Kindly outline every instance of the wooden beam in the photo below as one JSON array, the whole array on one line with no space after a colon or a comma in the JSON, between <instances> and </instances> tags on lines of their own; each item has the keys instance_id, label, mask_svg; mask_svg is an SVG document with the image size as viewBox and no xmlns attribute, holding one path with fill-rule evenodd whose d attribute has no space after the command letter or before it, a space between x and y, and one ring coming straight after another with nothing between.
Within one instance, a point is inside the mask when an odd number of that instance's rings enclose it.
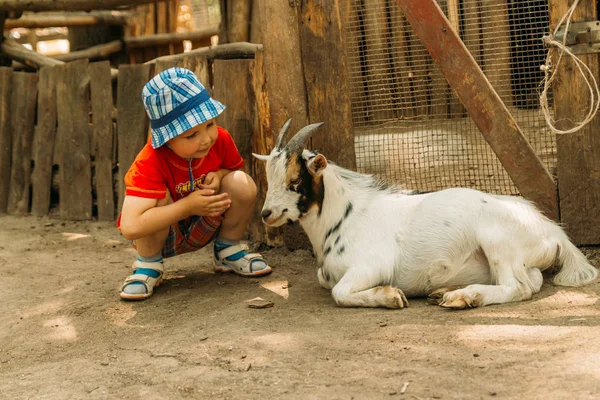
<instances>
[{"instance_id":1,"label":"wooden beam","mask_svg":"<svg viewBox=\"0 0 600 400\"><path fill-rule=\"evenodd\" d=\"M26 28L68 27L75 26L108 25L126 25L134 15L130 12L108 11L96 11L88 13L82 12L66 13L68 12L53 13L25 14L17 19L8 19L5 25L5 29Z\"/></svg>"},{"instance_id":2,"label":"wooden beam","mask_svg":"<svg viewBox=\"0 0 600 400\"><path fill-rule=\"evenodd\" d=\"M514 119L445 16L435 0L395 0L401 10L464 105L469 115L476 124L522 195L535 203L548 217L557 220L559 215L556 186L554 180L524 136Z\"/></svg>"},{"instance_id":3,"label":"wooden beam","mask_svg":"<svg viewBox=\"0 0 600 400\"><path fill-rule=\"evenodd\" d=\"M31 67L38 68L44 66L50 67L64 64L64 62L42 55L28 49L11 38L5 37L3 42L0 45L0 52L3 53L12 59L20 62Z\"/></svg>"},{"instance_id":4,"label":"wooden beam","mask_svg":"<svg viewBox=\"0 0 600 400\"><path fill-rule=\"evenodd\" d=\"M183 42L185 40L196 41L206 39L218 34L218 27L216 26L192 32L176 33L167 33L134 37L128 37L124 39L128 48L132 48L153 47L179 43Z\"/></svg>"},{"instance_id":5,"label":"wooden beam","mask_svg":"<svg viewBox=\"0 0 600 400\"><path fill-rule=\"evenodd\" d=\"M557 170L561 217L561 221L572 240L579 245L600 245L600 138L598 134L600 127L600 118L597 114L588 125L576 133L557 135ZM573 128L577 122L584 120L589 108L590 99L588 85L580 74L571 58L565 55L557 69L552 85L554 117L558 129L565 130ZM581 0L574 11L572 22L595 21L597 17L596 0ZM554 0L550 2L550 18L551 32L571 6L571 2ZM597 52L578 55L582 62L588 66L594 75L596 82L600 80L600 64ZM553 54L552 63L556 62L558 55L556 50L552 49Z\"/></svg>"},{"instance_id":6,"label":"wooden beam","mask_svg":"<svg viewBox=\"0 0 600 400\"><path fill-rule=\"evenodd\" d=\"M123 42L119 40L115 40L107 43L90 47L84 50L77 51L59 55L57 55L50 58L66 62L86 58L91 59L106 58L111 55L119 52L123 50Z\"/></svg>"},{"instance_id":7,"label":"wooden beam","mask_svg":"<svg viewBox=\"0 0 600 400\"><path fill-rule=\"evenodd\" d=\"M11 59L22 63L26 65L37 69L44 66L51 67L65 64L65 62L57 59L45 56L30 50L21 45L11 38L4 37L4 41L0 45L0 54L5 54ZM114 81L118 76L118 69L111 69L111 77Z\"/></svg>"},{"instance_id":8,"label":"wooden beam","mask_svg":"<svg viewBox=\"0 0 600 400\"><path fill-rule=\"evenodd\" d=\"M34 11L38 12L43 11L87 11L104 9L105 10L112 10L121 7L135 6L141 4L152 3L156 0L0 0L0 10L9 11Z\"/></svg>"},{"instance_id":9,"label":"wooden beam","mask_svg":"<svg viewBox=\"0 0 600 400\"><path fill-rule=\"evenodd\" d=\"M145 64L153 64L159 61L177 61L185 59L186 57L199 56L206 59L229 59L250 58L254 58L257 51L262 51L263 47L263 44L245 43L236 43L205 47L194 50L184 53L168 56L159 57L149 61Z\"/></svg>"}]
</instances>

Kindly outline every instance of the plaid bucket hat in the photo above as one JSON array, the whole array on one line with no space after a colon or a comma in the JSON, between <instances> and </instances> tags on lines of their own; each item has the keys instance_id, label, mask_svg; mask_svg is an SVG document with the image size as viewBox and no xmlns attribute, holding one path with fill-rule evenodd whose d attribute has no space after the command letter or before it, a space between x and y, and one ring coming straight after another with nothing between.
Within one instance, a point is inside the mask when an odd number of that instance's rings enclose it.
<instances>
[{"instance_id":1,"label":"plaid bucket hat","mask_svg":"<svg viewBox=\"0 0 600 400\"><path fill-rule=\"evenodd\" d=\"M167 141L176 137L191 128L217 117L226 108L223 104L211 98L208 92L198 79L193 72L184 68L175 67L166 70L153 77L145 86L142 92L142 99L150 122L152 134L152 147L156 149L164 145Z\"/></svg>"}]
</instances>

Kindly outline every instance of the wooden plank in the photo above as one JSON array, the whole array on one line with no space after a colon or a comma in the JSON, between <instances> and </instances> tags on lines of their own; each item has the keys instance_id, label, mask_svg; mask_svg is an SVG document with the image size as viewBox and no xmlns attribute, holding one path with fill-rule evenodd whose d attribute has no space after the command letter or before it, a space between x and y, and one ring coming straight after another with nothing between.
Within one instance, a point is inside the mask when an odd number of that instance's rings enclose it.
<instances>
[{"instance_id":1,"label":"wooden plank","mask_svg":"<svg viewBox=\"0 0 600 400\"><path fill-rule=\"evenodd\" d=\"M506 107L470 54L434 0L395 0L422 41L467 110L468 114L472 118L496 154L509 175L523 196L534 202L551 219L558 219L558 208L556 188L553 179L525 138L522 132Z\"/></svg>"},{"instance_id":2,"label":"wooden plank","mask_svg":"<svg viewBox=\"0 0 600 400\"><path fill-rule=\"evenodd\" d=\"M281 128L288 119L292 118L288 139L300 129L308 124L307 95L304 80L302 56L300 38L300 16L297 7L301 2L292 3L285 1L258 0L261 25L263 30L263 44L264 48L263 65L264 74L267 78L264 89L269 103L269 123L264 128L268 137L276 138ZM310 244L299 225L280 227L281 235L287 247L292 248L298 247L309 248ZM272 240L276 243L279 237L275 236Z\"/></svg>"},{"instance_id":3,"label":"wooden plank","mask_svg":"<svg viewBox=\"0 0 600 400\"><path fill-rule=\"evenodd\" d=\"M366 91L364 99L367 103L368 119L376 123L381 123L394 118L395 113L392 107L392 66L388 43L388 31L385 0L372 0L362 4L362 23L365 34L363 38L365 47L364 64L364 75L363 80ZM315 26L316 29L323 29L322 21L308 20L313 17L308 12L315 12L312 1L303 7L303 22L321 26ZM316 49L310 48L310 52L306 55L312 57L311 52ZM312 41L311 46L319 44ZM318 31L312 35L319 35ZM304 25L302 31L306 31ZM305 46L303 35L302 41Z\"/></svg>"},{"instance_id":4,"label":"wooden plank","mask_svg":"<svg viewBox=\"0 0 600 400\"><path fill-rule=\"evenodd\" d=\"M600 139L598 135L600 128L600 119L597 115L585 128L574 134L557 135L557 167L561 220L572 240L579 245L600 245ZM589 90L570 58L565 56L557 70L553 85L554 110L558 128L563 130L572 128L576 122L584 119L589 107ZM574 12L572 22L593 21L597 19L596 2L591 0L581 0ZM561 1L550 1L550 19L552 30L566 12L570 5ZM592 71L597 82L600 78L600 64L597 54L582 54L578 56ZM557 54L554 50L552 61L556 62Z\"/></svg>"},{"instance_id":5,"label":"wooden plank","mask_svg":"<svg viewBox=\"0 0 600 400\"><path fill-rule=\"evenodd\" d=\"M227 29L227 40L232 43L239 42L248 42L250 30L249 28L251 7L252 9L251 0L227 0L227 14L226 16L228 20Z\"/></svg>"},{"instance_id":6,"label":"wooden plank","mask_svg":"<svg viewBox=\"0 0 600 400\"><path fill-rule=\"evenodd\" d=\"M32 174L32 206L31 211L32 215L39 216L47 215L49 211L52 180L53 159L56 135L57 110L56 105L56 92L57 68L53 67L42 67L39 72L37 118L37 128L34 139L35 143L34 168Z\"/></svg>"},{"instance_id":7,"label":"wooden plank","mask_svg":"<svg viewBox=\"0 0 600 400\"><path fill-rule=\"evenodd\" d=\"M267 84L268 99L270 103L270 123L268 127L272 136L276 137L280 129L288 119L292 118L290 133L292 135L308 123L306 96L302 66L298 11L287 2L264 0L259 0L260 20L263 28L264 64L264 73L268 77Z\"/></svg>"},{"instance_id":8,"label":"wooden plank","mask_svg":"<svg viewBox=\"0 0 600 400\"><path fill-rule=\"evenodd\" d=\"M510 32L508 10L508 0L480 0L480 9L482 21L485 27L482 32L483 69L486 76L507 107L512 106L514 102L511 84L510 55Z\"/></svg>"},{"instance_id":9,"label":"wooden plank","mask_svg":"<svg viewBox=\"0 0 600 400\"><path fill-rule=\"evenodd\" d=\"M88 59L74 61L58 67L57 92L57 110L69 110L69 112L58 112L58 141L60 213L61 219L84 220L91 219L92 213L92 198L91 175L89 109L89 82Z\"/></svg>"},{"instance_id":10,"label":"wooden plank","mask_svg":"<svg viewBox=\"0 0 600 400\"><path fill-rule=\"evenodd\" d=\"M245 162L244 172L251 174L252 155L251 136L253 131L254 117L254 96L252 85L251 68L253 68L254 60L214 60L214 98L220 101L228 107L217 119L218 125L222 126L230 132L239 151Z\"/></svg>"},{"instance_id":11,"label":"wooden plank","mask_svg":"<svg viewBox=\"0 0 600 400\"><path fill-rule=\"evenodd\" d=\"M414 113L417 118L424 119L429 113L429 99L431 92L431 88L428 76L428 70L430 67L431 59L426 49L417 36L413 29L408 29L408 61L410 68L410 82L413 94L413 103Z\"/></svg>"},{"instance_id":12,"label":"wooden plank","mask_svg":"<svg viewBox=\"0 0 600 400\"><path fill-rule=\"evenodd\" d=\"M150 65L121 65L119 68L119 75L117 93L117 107L118 111L117 128L118 158L119 157L119 181L118 204L117 209L120 213L125 193L124 177L139 152L146 143L148 138L147 133L149 124L141 98L141 94L144 86L149 80L151 70Z\"/></svg>"},{"instance_id":13,"label":"wooden plank","mask_svg":"<svg viewBox=\"0 0 600 400\"><path fill-rule=\"evenodd\" d=\"M430 104L429 113L431 118L444 119L448 118L450 88L443 75L435 63L428 60L427 67L429 82L431 89L429 99ZM438 4L445 14L450 17L452 13L449 14L452 4L452 0L438 0ZM458 26L453 25L455 21L450 20L453 27L458 33Z\"/></svg>"},{"instance_id":14,"label":"wooden plank","mask_svg":"<svg viewBox=\"0 0 600 400\"><path fill-rule=\"evenodd\" d=\"M11 159L12 151L12 133L11 122L12 106L11 97L12 93L13 73L12 68L8 67L0 67L0 214L4 214L7 210L9 196L10 184Z\"/></svg>"},{"instance_id":15,"label":"wooden plank","mask_svg":"<svg viewBox=\"0 0 600 400\"><path fill-rule=\"evenodd\" d=\"M466 112L462 104L456 95L451 88L447 85L448 97L448 111L449 117L454 118L463 118ZM447 0L447 12L448 18L454 30L460 35L461 30L460 27L460 21L459 0ZM436 65L432 66L437 69Z\"/></svg>"},{"instance_id":16,"label":"wooden plank","mask_svg":"<svg viewBox=\"0 0 600 400\"><path fill-rule=\"evenodd\" d=\"M264 155L268 155L274 146L274 138L271 131L270 104L267 90L267 81L264 69L264 54L262 50L256 52L255 62L251 73L255 102L255 118L254 129L252 135L252 152ZM257 186L257 199L253 216L249 226L250 232L250 236L253 240L264 243L270 246L280 246L284 243L280 228L270 228L263 224L259 217L265 200L268 187L266 175L266 162L253 158L251 166L252 176Z\"/></svg>"},{"instance_id":17,"label":"wooden plank","mask_svg":"<svg viewBox=\"0 0 600 400\"><path fill-rule=\"evenodd\" d=\"M313 147L334 158L335 162L345 168L356 169L356 161L354 141L354 131L350 100L350 86L348 72L348 63L345 51L346 47L344 31L344 16L339 3L326 0L314 0L303 5L301 35L302 45L304 80L309 83L307 87L307 95L309 107L309 119L311 123L325 122L324 127L312 137ZM391 93L388 93L389 98L391 102Z\"/></svg>"},{"instance_id":18,"label":"wooden plank","mask_svg":"<svg viewBox=\"0 0 600 400\"><path fill-rule=\"evenodd\" d=\"M393 27L391 38L391 53L393 69L394 69L393 95L395 107L398 111L397 116L401 119L409 119L415 116L415 110L413 106L413 96L410 81L411 72L408 60L410 56L407 39L405 33L406 29L410 29L404 16L393 0L389 0L388 6L390 9L390 22Z\"/></svg>"},{"instance_id":19,"label":"wooden plank","mask_svg":"<svg viewBox=\"0 0 600 400\"><path fill-rule=\"evenodd\" d=\"M249 42L254 43L262 43L263 40L262 29L259 22L259 5L257 0L253 0L252 3L250 27L250 33Z\"/></svg>"},{"instance_id":20,"label":"wooden plank","mask_svg":"<svg viewBox=\"0 0 600 400\"><path fill-rule=\"evenodd\" d=\"M92 130L95 143L93 156L95 160L95 182L98 216L99 221L109 221L114 220L115 214L113 180L113 127L112 117L113 103L112 88L109 61L90 64L89 68L90 76L91 105L92 115Z\"/></svg>"},{"instance_id":21,"label":"wooden plank","mask_svg":"<svg viewBox=\"0 0 600 400\"><path fill-rule=\"evenodd\" d=\"M23 215L29 212L32 149L37 91L37 74L17 72L13 74L12 97L12 133L13 137L12 144L12 157L9 194L7 211L11 214Z\"/></svg>"},{"instance_id":22,"label":"wooden plank","mask_svg":"<svg viewBox=\"0 0 600 400\"><path fill-rule=\"evenodd\" d=\"M186 56L182 58L170 58L162 57L157 59L155 63L155 75L165 70L176 66L188 69L193 72L211 95L213 91L210 76L210 69L208 61L205 57L199 56Z\"/></svg>"}]
</instances>

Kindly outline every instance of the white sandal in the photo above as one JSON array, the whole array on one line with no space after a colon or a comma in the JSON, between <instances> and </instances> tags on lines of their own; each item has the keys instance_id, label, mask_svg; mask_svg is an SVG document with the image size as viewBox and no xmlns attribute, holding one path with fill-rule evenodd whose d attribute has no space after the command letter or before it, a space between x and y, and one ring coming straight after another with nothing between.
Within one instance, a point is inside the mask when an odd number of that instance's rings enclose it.
<instances>
[{"instance_id":1,"label":"white sandal","mask_svg":"<svg viewBox=\"0 0 600 400\"><path fill-rule=\"evenodd\" d=\"M249 253L249 248L245 243L241 243L224 248L219 251L214 250L215 262L215 271L223 273L232 272L239 275L249 277L261 276L269 274L273 271L271 268L260 254L256 253ZM247 254L235 261L227 260L227 258L242 251L248 252ZM253 269L254 265L258 261L261 266L265 265L264 268L257 270Z\"/></svg>"},{"instance_id":2,"label":"white sandal","mask_svg":"<svg viewBox=\"0 0 600 400\"><path fill-rule=\"evenodd\" d=\"M164 267L162 262L144 262L136 259L132 266L134 273L126 278L121 288L120 297L125 300L145 300L153 295L153 289L161 285L164 271ZM125 287L135 282L140 283L145 287L145 293L128 293L124 292ZM160 276L154 277L140 273L135 272L140 269L149 269L158 272Z\"/></svg>"}]
</instances>

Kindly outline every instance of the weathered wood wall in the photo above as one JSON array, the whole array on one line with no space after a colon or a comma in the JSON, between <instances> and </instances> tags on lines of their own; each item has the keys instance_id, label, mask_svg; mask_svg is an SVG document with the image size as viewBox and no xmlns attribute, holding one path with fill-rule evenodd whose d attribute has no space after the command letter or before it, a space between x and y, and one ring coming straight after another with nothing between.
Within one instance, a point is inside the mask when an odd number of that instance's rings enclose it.
<instances>
[{"instance_id":1,"label":"weathered wood wall","mask_svg":"<svg viewBox=\"0 0 600 400\"><path fill-rule=\"evenodd\" d=\"M597 133L600 129L600 117L597 115L590 124L575 134L558 135L557 140L558 162L558 182L561 219L572 239L578 244L600 244L600 137ZM584 120L589 106L589 88L569 57L564 57L553 83L555 120L559 129L571 129L576 121ZM574 12L572 22L589 21L597 20L596 0L581 0ZM566 1L550 0L551 25L555 27L570 6ZM597 53L577 55L593 73L597 82L600 77L600 65ZM555 51L554 61L558 57Z\"/></svg>"}]
</instances>

